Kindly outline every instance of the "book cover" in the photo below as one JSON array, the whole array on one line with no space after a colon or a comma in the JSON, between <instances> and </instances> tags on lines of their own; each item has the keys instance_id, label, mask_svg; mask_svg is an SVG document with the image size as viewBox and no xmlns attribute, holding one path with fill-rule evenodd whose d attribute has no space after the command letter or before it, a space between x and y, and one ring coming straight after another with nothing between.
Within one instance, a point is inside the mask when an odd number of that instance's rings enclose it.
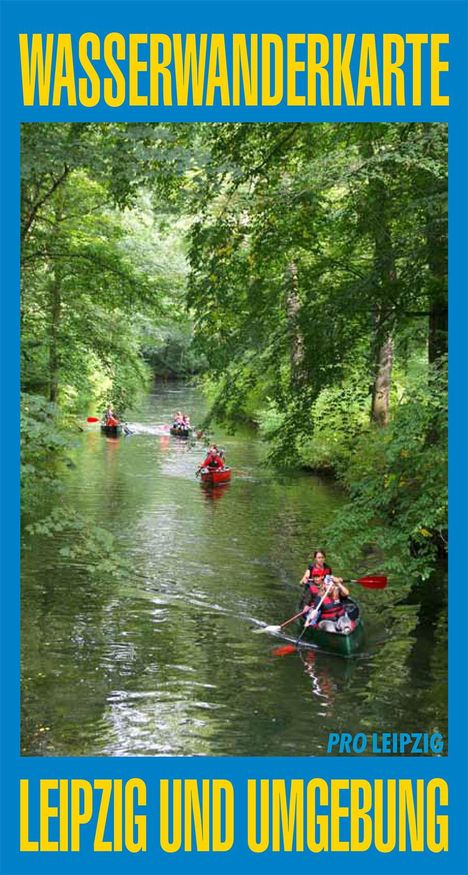
<instances>
[{"instance_id":1,"label":"book cover","mask_svg":"<svg viewBox=\"0 0 468 875\"><path fill-rule=\"evenodd\" d=\"M295 872L299 870L463 875L466 871L466 633L463 626L466 516L466 153L466 2L271 2L17 2L2 0L2 410L2 869L5 875L55 873Z\"/></svg>"}]
</instances>

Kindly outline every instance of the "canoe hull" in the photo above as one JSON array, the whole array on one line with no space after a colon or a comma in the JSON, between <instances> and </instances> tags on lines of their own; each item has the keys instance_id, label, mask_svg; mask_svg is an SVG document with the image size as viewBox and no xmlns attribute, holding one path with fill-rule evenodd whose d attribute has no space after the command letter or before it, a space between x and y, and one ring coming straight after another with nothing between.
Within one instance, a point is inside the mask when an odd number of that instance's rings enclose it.
<instances>
[{"instance_id":1,"label":"canoe hull","mask_svg":"<svg viewBox=\"0 0 468 875\"><path fill-rule=\"evenodd\" d=\"M325 650L345 656L350 656L361 650L364 642L364 630L362 621L359 619L353 631L348 634L328 632L321 629L308 627L301 638L301 641L313 644L321 649Z\"/></svg>"},{"instance_id":2,"label":"canoe hull","mask_svg":"<svg viewBox=\"0 0 468 875\"><path fill-rule=\"evenodd\" d=\"M360 609L356 602L351 599L347 599L343 604L348 615L353 621L355 625L351 632L346 634L342 632L330 632L320 628L311 626L307 627L301 636L301 641L305 643L310 643L322 649L345 656L350 656L361 650L364 642L364 628L360 614Z\"/></svg>"},{"instance_id":3,"label":"canoe hull","mask_svg":"<svg viewBox=\"0 0 468 875\"><path fill-rule=\"evenodd\" d=\"M212 485L221 485L230 481L231 477L231 469L227 467L222 469L216 469L212 470L204 469L201 472L201 482Z\"/></svg>"},{"instance_id":4,"label":"canoe hull","mask_svg":"<svg viewBox=\"0 0 468 875\"><path fill-rule=\"evenodd\" d=\"M119 424L115 426L110 426L101 424L101 432L106 435L114 437L120 436L122 432L122 426L123 425Z\"/></svg>"},{"instance_id":5,"label":"canoe hull","mask_svg":"<svg viewBox=\"0 0 468 875\"><path fill-rule=\"evenodd\" d=\"M192 432L192 429L177 428L173 426L173 427L170 428L170 434L173 436L181 438L189 438Z\"/></svg>"}]
</instances>

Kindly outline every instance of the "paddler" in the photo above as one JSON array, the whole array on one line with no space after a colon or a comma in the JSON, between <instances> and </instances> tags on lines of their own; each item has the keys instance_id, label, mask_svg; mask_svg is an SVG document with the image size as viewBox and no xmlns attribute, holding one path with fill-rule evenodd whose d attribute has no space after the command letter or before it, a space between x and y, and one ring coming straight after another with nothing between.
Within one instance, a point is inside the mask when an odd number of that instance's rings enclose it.
<instances>
[{"instance_id":1,"label":"paddler","mask_svg":"<svg viewBox=\"0 0 468 875\"><path fill-rule=\"evenodd\" d=\"M319 583L327 576L331 577L335 584L342 584L342 578L337 577L333 577L331 568L326 561L326 553L322 550L316 550L313 555L313 559L306 570L300 583L307 586L314 595L317 593Z\"/></svg>"},{"instance_id":2,"label":"paddler","mask_svg":"<svg viewBox=\"0 0 468 875\"><path fill-rule=\"evenodd\" d=\"M199 470L204 468L217 469L225 468L225 464L224 460L219 453L217 446L214 443L209 449L206 458L200 466Z\"/></svg>"},{"instance_id":3,"label":"paddler","mask_svg":"<svg viewBox=\"0 0 468 875\"><path fill-rule=\"evenodd\" d=\"M109 427L114 427L119 424L119 420L113 410L111 405L108 405L104 413L103 418L104 424Z\"/></svg>"},{"instance_id":4,"label":"paddler","mask_svg":"<svg viewBox=\"0 0 468 875\"><path fill-rule=\"evenodd\" d=\"M322 578L318 584L317 593L313 595L311 603L304 608L305 619L306 623L308 611L313 611L319 608L319 612L313 623L320 629L330 632L342 632L351 631L354 624L347 614L343 602L349 597L349 592L340 579L327 575Z\"/></svg>"},{"instance_id":5,"label":"paddler","mask_svg":"<svg viewBox=\"0 0 468 875\"><path fill-rule=\"evenodd\" d=\"M302 607L311 607L318 593L321 582L327 577L337 586L341 586L343 582L342 578L333 576L332 571L326 560L326 555L324 551L320 549L314 552L313 559L306 570L300 583L305 586L300 603Z\"/></svg>"}]
</instances>

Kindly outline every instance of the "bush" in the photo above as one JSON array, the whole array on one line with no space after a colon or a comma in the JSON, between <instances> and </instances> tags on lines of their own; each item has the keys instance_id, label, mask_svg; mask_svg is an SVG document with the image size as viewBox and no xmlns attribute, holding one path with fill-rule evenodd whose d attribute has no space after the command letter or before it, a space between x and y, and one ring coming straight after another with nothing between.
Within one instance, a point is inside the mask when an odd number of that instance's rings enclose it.
<instances>
[{"instance_id":1,"label":"bush","mask_svg":"<svg viewBox=\"0 0 468 875\"><path fill-rule=\"evenodd\" d=\"M447 517L448 511L447 470L446 371L445 363L439 369L431 371L428 378L420 378L408 388L393 413L391 423L384 429L371 427L361 435L339 476L351 499L338 513L329 535L336 544L343 540L357 556L366 551L370 542L376 544L389 558L389 570L402 574L409 570L423 579L429 578L439 554L447 550Z\"/></svg>"}]
</instances>

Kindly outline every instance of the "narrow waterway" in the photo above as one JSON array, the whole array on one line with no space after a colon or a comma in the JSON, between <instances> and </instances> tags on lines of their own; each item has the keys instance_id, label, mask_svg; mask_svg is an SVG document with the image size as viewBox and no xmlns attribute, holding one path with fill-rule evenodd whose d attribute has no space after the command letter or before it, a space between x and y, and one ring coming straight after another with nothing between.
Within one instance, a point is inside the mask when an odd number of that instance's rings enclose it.
<instances>
[{"instance_id":1,"label":"narrow waterway","mask_svg":"<svg viewBox=\"0 0 468 875\"><path fill-rule=\"evenodd\" d=\"M79 438L60 498L44 495L44 509L54 502L76 510L88 525L107 528L116 538L118 555L130 562L133 573L119 583L104 573L98 578L87 573L86 562L67 559L63 534L27 537L22 565L22 754L46 756L325 755L329 732L446 731L446 619L442 601L433 592L425 603L405 599L405 581L392 581L385 592L353 588L363 610L367 637L363 652L349 660L309 648L282 657L275 653L282 640L253 632L263 623L278 623L295 613L300 579L312 550L323 545L322 531L344 499L334 482L306 474L283 475L261 466L262 445L253 433L215 435L235 473L229 485L212 490L204 488L194 475L206 444L178 440L164 432L174 410L186 409L197 423L205 411L199 391L184 386L156 388L129 417L134 435L111 440L92 427ZM347 575L366 570L340 567L328 556L335 572Z\"/></svg>"}]
</instances>

